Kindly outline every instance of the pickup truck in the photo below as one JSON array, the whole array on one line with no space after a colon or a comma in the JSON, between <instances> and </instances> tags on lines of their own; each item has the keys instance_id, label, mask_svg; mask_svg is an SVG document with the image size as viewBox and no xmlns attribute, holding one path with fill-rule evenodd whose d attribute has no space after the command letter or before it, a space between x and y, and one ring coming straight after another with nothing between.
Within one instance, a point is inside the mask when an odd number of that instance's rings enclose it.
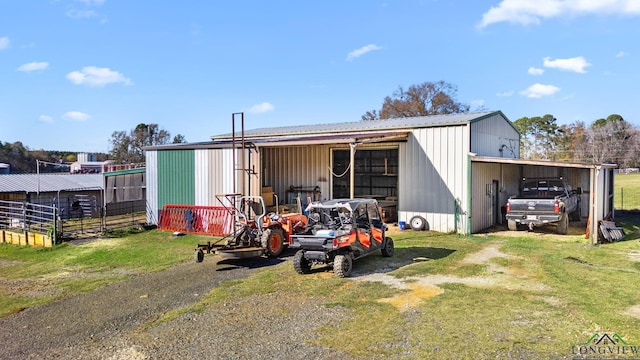
<instances>
[{"instance_id":1,"label":"pickup truck","mask_svg":"<svg viewBox=\"0 0 640 360\"><path fill-rule=\"evenodd\" d=\"M552 223L557 223L556 233L561 234L567 234L570 215L572 220L577 221L581 220L581 188L574 190L561 178L535 178L533 179L523 179L520 195L509 198L505 208L509 231L517 230L519 225L525 225L532 231L534 226Z\"/></svg>"}]
</instances>

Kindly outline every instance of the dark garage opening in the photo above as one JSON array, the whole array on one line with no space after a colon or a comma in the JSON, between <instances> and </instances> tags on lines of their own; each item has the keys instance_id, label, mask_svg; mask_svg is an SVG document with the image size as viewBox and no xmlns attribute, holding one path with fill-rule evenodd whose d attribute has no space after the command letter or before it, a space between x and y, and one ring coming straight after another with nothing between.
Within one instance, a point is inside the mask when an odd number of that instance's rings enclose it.
<instances>
[{"instance_id":1,"label":"dark garage opening","mask_svg":"<svg viewBox=\"0 0 640 360\"><path fill-rule=\"evenodd\" d=\"M354 197L374 198L379 202L385 222L397 222L398 171L399 160L398 149L357 149L354 160L355 167L354 190ZM333 183L332 188L333 198L350 198L350 173L349 169L350 157L350 150L334 149L333 154Z\"/></svg>"}]
</instances>

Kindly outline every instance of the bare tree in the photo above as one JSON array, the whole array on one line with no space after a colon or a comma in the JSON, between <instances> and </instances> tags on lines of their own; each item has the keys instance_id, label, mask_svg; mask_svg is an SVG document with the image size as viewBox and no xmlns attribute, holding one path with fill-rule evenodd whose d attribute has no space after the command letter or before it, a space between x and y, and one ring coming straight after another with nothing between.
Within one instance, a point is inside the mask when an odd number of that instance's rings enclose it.
<instances>
[{"instance_id":1,"label":"bare tree","mask_svg":"<svg viewBox=\"0 0 640 360\"><path fill-rule=\"evenodd\" d=\"M362 120L373 120L408 117L435 115L441 114L464 113L469 112L470 106L456 101L457 87L444 81L427 82L417 85L412 85L405 91L401 86L392 95L385 98L381 110L368 111L362 116Z\"/></svg>"},{"instance_id":2,"label":"bare tree","mask_svg":"<svg viewBox=\"0 0 640 360\"><path fill-rule=\"evenodd\" d=\"M136 163L145 161L143 149L146 146L150 146L168 144L171 134L167 131L159 128L157 124L148 124L140 123L128 134L124 131L115 131L112 135L110 141L112 148L110 152L113 159L118 162Z\"/></svg>"}]
</instances>

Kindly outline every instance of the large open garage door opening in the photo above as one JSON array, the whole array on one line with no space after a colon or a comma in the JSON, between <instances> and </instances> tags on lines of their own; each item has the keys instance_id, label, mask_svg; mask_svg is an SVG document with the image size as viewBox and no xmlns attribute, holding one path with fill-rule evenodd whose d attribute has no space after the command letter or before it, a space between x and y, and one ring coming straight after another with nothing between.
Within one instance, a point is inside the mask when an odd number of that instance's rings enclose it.
<instances>
[{"instance_id":1,"label":"large open garage door opening","mask_svg":"<svg viewBox=\"0 0 640 360\"><path fill-rule=\"evenodd\" d=\"M368 149L356 148L354 159L354 168L355 172L354 183L354 197L375 198L383 210L383 220L389 223L397 221L397 210L399 157L397 148L387 149ZM333 198L350 198L350 162L351 154L349 149L333 149L332 154L332 192Z\"/></svg>"}]
</instances>

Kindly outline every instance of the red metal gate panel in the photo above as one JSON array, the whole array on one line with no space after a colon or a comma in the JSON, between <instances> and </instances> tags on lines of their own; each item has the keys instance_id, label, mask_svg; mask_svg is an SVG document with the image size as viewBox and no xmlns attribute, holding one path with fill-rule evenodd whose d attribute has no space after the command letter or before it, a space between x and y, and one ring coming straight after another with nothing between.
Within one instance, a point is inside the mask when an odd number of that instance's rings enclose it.
<instances>
[{"instance_id":1,"label":"red metal gate panel","mask_svg":"<svg viewBox=\"0 0 640 360\"><path fill-rule=\"evenodd\" d=\"M228 209L222 206L198 206L167 204L160 210L158 228L164 231L176 231L193 234L205 234L215 236L225 236L233 232L233 223L231 214Z\"/></svg>"}]
</instances>

